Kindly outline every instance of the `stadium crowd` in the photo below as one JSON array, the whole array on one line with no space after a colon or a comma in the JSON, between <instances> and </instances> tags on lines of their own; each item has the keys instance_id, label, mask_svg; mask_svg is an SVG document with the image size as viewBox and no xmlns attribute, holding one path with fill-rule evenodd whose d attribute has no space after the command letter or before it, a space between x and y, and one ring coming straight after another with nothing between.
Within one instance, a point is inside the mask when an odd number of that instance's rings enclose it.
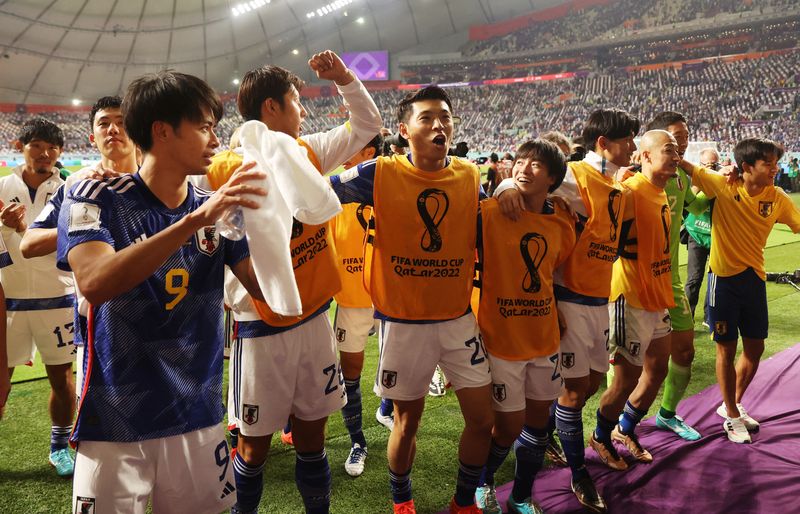
<instances>
[{"instance_id":1,"label":"stadium crowd","mask_svg":"<svg viewBox=\"0 0 800 514\"><path fill-rule=\"evenodd\" d=\"M619 0L603 5L597 5L551 20L531 24L526 27L508 34L487 40L467 43L461 50L464 56L494 56L498 54L519 52L531 49L552 48L587 41L587 27L591 27L594 37L588 40L624 36L643 29L666 26L699 18L710 18L725 13L751 13L778 12L785 7L796 7L796 3L791 0L767 0L756 3L744 0Z\"/></svg>"},{"instance_id":2,"label":"stadium crowd","mask_svg":"<svg viewBox=\"0 0 800 514\"><path fill-rule=\"evenodd\" d=\"M800 152L800 105L797 100L799 86L800 50L759 59L707 63L693 67L626 72L611 74L594 73L570 79L506 85L461 87L449 89L462 119L457 131L459 139L467 141L472 152L483 154L510 151L527 138L551 129L577 136L582 122L592 109L608 106L621 106L645 120L661 109L677 110L687 114L692 123L694 140L717 142L721 151L730 151L737 140L757 134L764 134L785 145L789 152ZM65 153L93 155L95 150L88 141L89 127L85 120L85 113L53 112L44 115L65 129ZM317 132L336 126L341 120L341 103L338 97L303 98L303 104L309 114L304 123L304 132ZM242 120L236 109L235 99L225 101L225 116L220 123L219 135L225 142ZM403 91L374 91L373 97L385 119L392 119L394 108ZM3 113L0 117L0 138L5 142L13 140L18 127L27 115L16 113ZM772 113L761 119L757 112L764 106ZM758 80L741 81L741 77L758 77ZM0 153L10 153L11 149L6 147Z\"/></svg>"}]
</instances>

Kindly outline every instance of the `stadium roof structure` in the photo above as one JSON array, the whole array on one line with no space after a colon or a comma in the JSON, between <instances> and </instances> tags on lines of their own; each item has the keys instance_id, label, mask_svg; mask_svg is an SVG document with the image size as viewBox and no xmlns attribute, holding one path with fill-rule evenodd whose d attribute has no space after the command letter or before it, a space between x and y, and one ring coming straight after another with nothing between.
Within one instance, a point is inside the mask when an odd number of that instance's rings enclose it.
<instances>
[{"instance_id":1,"label":"stadium roof structure","mask_svg":"<svg viewBox=\"0 0 800 514\"><path fill-rule=\"evenodd\" d=\"M306 60L314 53L328 48L338 51L388 50L394 52L415 48L437 48L437 42L455 34L464 34L471 25L492 23L536 9L563 3L563 0L349 0L188 0L0 0L0 102L11 103L65 104L76 98L88 102L100 96L122 92L132 79L144 73L169 68L201 76L218 90L235 90L234 80L253 67L265 63L282 65L308 78ZM248 10L235 17L232 8L248 3Z\"/></svg>"}]
</instances>

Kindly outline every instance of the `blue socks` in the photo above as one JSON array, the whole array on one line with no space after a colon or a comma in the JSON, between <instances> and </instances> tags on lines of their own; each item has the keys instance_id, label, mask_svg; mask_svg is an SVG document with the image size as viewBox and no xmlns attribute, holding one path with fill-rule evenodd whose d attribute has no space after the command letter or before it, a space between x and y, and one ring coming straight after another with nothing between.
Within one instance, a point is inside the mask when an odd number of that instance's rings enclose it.
<instances>
[{"instance_id":1,"label":"blue socks","mask_svg":"<svg viewBox=\"0 0 800 514\"><path fill-rule=\"evenodd\" d=\"M576 409L558 404L555 411L556 430L568 463L572 472L572 477L574 481L584 477L588 474L585 465L582 413L582 409Z\"/></svg>"},{"instance_id":2,"label":"blue socks","mask_svg":"<svg viewBox=\"0 0 800 514\"><path fill-rule=\"evenodd\" d=\"M637 425L642 419L647 412L636 408L628 401L627 401L621 418L619 422L621 433L628 435L633 433Z\"/></svg>"},{"instance_id":3,"label":"blue socks","mask_svg":"<svg viewBox=\"0 0 800 514\"><path fill-rule=\"evenodd\" d=\"M616 420L609 420L602 415L598 409L596 414L597 420L597 424L594 433L595 439L600 442L610 443L612 430L616 424Z\"/></svg>"},{"instance_id":4,"label":"blue socks","mask_svg":"<svg viewBox=\"0 0 800 514\"><path fill-rule=\"evenodd\" d=\"M244 461L241 454L237 453L233 459L233 467L237 493L237 502L235 506L236 511L245 514L256 513L261 499L263 487L263 475L264 463L256 466L251 466Z\"/></svg>"},{"instance_id":5,"label":"blue socks","mask_svg":"<svg viewBox=\"0 0 800 514\"><path fill-rule=\"evenodd\" d=\"M394 504L400 504L412 500L412 485L410 476L411 470L409 469L406 473L402 474L396 473L389 469L389 477L391 490Z\"/></svg>"},{"instance_id":6,"label":"blue socks","mask_svg":"<svg viewBox=\"0 0 800 514\"><path fill-rule=\"evenodd\" d=\"M511 494L513 501L520 503L531 496L535 476L542 467L546 448L548 441L548 428L538 429L525 425L520 435L514 443L514 447L516 458L515 478Z\"/></svg>"},{"instance_id":7,"label":"blue socks","mask_svg":"<svg viewBox=\"0 0 800 514\"><path fill-rule=\"evenodd\" d=\"M393 403L391 399L382 398L380 405L380 412L382 416L391 416L393 413Z\"/></svg>"},{"instance_id":8,"label":"blue socks","mask_svg":"<svg viewBox=\"0 0 800 514\"><path fill-rule=\"evenodd\" d=\"M459 468L457 478L456 491L454 497L455 503L460 506L467 507L475 503L475 494L484 466L473 466L465 464L459 460Z\"/></svg>"},{"instance_id":9,"label":"blue socks","mask_svg":"<svg viewBox=\"0 0 800 514\"><path fill-rule=\"evenodd\" d=\"M65 427L57 426L51 426L51 438L50 451L51 453L55 451L67 448L70 435L74 426L70 425Z\"/></svg>"},{"instance_id":10,"label":"blue socks","mask_svg":"<svg viewBox=\"0 0 800 514\"><path fill-rule=\"evenodd\" d=\"M507 457L510 451L510 447L504 447L497 445L496 441L493 438L492 440L486 465L483 469L479 482L479 485L494 485L494 475Z\"/></svg>"},{"instance_id":11,"label":"blue socks","mask_svg":"<svg viewBox=\"0 0 800 514\"><path fill-rule=\"evenodd\" d=\"M327 456L324 449L318 452L303 453L297 452L296 457L295 478L297 487L303 500L306 514L325 514L329 513L331 486L331 473Z\"/></svg>"},{"instance_id":12,"label":"blue socks","mask_svg":"<svg viewBox=\"0 0 800 514\"><path fill-rule=\"evenodd\" d=\"M351 439L351 444L359 444L362 448L366 447L366 442L362 427L362 399L360 385L360 377L353 380L345 379L345 386L347 397L347 403L342 409L342 413L344 424L348 431Z\"/></svg>"}]
</instances>

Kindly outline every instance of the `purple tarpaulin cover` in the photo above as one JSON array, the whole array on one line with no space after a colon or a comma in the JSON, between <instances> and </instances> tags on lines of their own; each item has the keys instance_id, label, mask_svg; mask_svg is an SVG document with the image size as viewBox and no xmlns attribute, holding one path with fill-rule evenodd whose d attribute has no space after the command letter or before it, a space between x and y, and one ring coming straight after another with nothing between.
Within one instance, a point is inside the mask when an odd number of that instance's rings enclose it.
<instances>
[{"instance_id":1,"label":"purple tarpaulin cover","mask_svg":"<svg viewBox=\"0 0 800 514\"><path fill-rule=\"evenodd\" d=\"M649 465L635 462L625 450L619 450L631 466L624 472L611 470L601 463L592 449L586 449L587 466L611 513L727 513L800 513L800 343L763 361L743 400L743 404L750 415L761 423L760 431L752 435L753 444L736 444L729 441L722 429L722 419L715 412L721 401L719 387L715 384L681 402L678 413L704 436L700 440L692 442L683 441L671 433L656 428L652 416L636 428L641 442L653 455L655 461ZM584 512L570 490L570 472L568 468L547 468L538 475L534 487L534 497L548 513ZM506 484L496 489L503 509L512 484Z\"/></svg>"}]
</instances>

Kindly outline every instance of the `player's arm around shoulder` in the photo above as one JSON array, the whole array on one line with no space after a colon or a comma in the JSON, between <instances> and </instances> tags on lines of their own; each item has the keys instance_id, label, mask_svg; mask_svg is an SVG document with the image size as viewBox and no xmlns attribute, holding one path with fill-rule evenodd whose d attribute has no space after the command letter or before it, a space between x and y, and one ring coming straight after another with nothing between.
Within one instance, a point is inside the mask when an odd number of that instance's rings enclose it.
<instances>
[{"instance_id":1,"label":"player's arm around shoulder","mask_svg":"<svg viewBox=\"0 0 800 514\"><path fill-rule=\"evenodd\" d=\"M696 165L684 159L679 163L679 167L687 173L691 178L692 184L698 187L709 198L713 198L728 185L729 180L726 176L714 172L702 166Z\"/></svg>"}]
</instances>

